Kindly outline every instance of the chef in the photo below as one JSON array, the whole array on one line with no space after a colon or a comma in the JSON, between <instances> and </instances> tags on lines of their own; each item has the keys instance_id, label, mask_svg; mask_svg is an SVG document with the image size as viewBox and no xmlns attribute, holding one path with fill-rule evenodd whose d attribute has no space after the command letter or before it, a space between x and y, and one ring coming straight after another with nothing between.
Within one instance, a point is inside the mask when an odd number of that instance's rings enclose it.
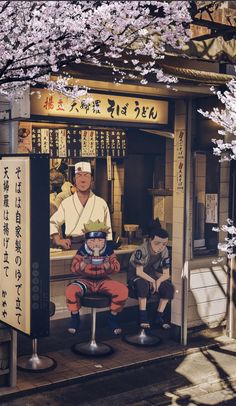
<instances>
[{"instance_id":1,"label":"chef","mask_svg":"<svg viewBox=\"0 0 236 406\"><path fill-rule=\"evenodd\" d=\"M75 165L75 182L76 192L72 195L63 200L57 210L50 219L50 233L54 244L63 248L64 249L77 249L83 242L83 232L84 224L87 224L90 220L94 221L98 220L106 224L110 229L107 237L107 241L112 240L111 222L109 209L105 200L97 196L91 191L92 179L91 165L87 162L80 162ZM61 238L59 231L60 227L65 223L65 233L67 238Z\"/></svg>"}]
</instances>

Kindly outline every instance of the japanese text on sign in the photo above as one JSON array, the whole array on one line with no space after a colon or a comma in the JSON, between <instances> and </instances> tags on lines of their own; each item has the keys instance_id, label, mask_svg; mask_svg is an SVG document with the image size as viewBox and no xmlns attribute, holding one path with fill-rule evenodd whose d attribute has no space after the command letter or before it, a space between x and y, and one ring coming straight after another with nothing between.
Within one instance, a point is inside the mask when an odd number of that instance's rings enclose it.
<instances>
[{"instance_id":1,"label":"japanese text on sign","mask_svg":"<svg viewBox=\"0 0 236 406\"><path fill-rule=\"evenodd\" d=\"M206 218L205 222L214 224L218 223L218 195L216 194L206 194Z\"/></svg>"},{"instance_id":2,"label":"japanese text on sign","mask_svg":"<svg viewBox=\"0 0 236 406\"><path fill-rule=\"evenodd\" d=\"M109 155L113 158L120 158L126 156L126 132L120 129L98 129L94 130L88 129L80 129L77 127L44 129L45 128L32 127L32 152L38 154L43 153L49 153L52 158L60 157L58 158L99 157L105 157Z\"/></svg>"},{"instance_id":3,"label":"japanese text on sign","mask_svg":"<svg viewBox=\"0 0 236 406\"><path fill-rule=\"evenodd\" d=\"M1 244L2 248L0 256L1 265L0 272L1 299L0 306L0 310L1 320L15 328L24 332L29 333L30 325L30 312L28 311L29 303L30 280L27 276L26 269L29 269L29 260L30 256L29 249L29 218L26 214L29 209L29 163L20 157L18 159L10 158L0 161L0 194L2 198L0 205L0 215L2 227L1 240Z\"/></svg>"},{"instance_id":4,"label":"japanese text on sign","mask_svg":"<svg viewBox=\"0 0 236 406\"><path fill-rule=\"evenodd\" d=\"M185 139L184 134L185 134L183 130L177 131L175 143L176 141L176 189L179 193L184 191L184 175L185 177L184 170L184 163L185 149L184 141L185 143L184 137Z\"/></svg>"},{"instance_id":5,"label":"japanese text on sign","mask_svg":"<svg viewBox=\"0 0 236 406\"><path fill-rule=\"evenodd\" d=\"M96 157L96 131L94 130L82 130L81 133L81 156L84 157Z\"/></svg>"},{"instance_id":6,"label":"japanese text on sign","mask_svg":"<svg viewBox=\"0 0 236 406\"><path fill-rule=\"evenodd\" d=\"M51 94L45 89L40 89L41 98L39 99L35 91L31 96L31 114L38 115L72 117L101 120L118 121L125 121L154 124L168 124L168 101L162 100L135 97L115 95L108 95L95 93L89 94L89 98L85 100L79 99L74 100L55 92Z\"/></svg>"}]
</instances>

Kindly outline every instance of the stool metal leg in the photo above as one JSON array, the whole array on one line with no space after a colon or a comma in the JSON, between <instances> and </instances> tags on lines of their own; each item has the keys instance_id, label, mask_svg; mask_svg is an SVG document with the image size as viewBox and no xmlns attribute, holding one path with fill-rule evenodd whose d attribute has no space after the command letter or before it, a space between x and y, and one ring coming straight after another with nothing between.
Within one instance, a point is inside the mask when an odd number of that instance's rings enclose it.
<instances>
[{"instance_id":1,"label":"stool metal leg","mask_svg":"<svg viewBox=\"0 0 236 406\"><path fill-rule=\"evenodd\" d=\"M92 308L91 326L92 335L91 336L91 345L96 345L96 309L94 308Z\"/></svg>"},{"instance_id":2,"label":"stool metal leg","mask_svg":"<svg viewBox=\"0 0 236 406\"><path fill-rule=\"evenodd\" d=\"M43 372L48 371L55 368L57 364L56 365L56 361L48 356L38 356L37 349L37 338L33 338L35 339L32 339L32 354L30 358L27 356L23 356L19 357L17 361L17 365L18 369L25 371L34 372Z\"/></svg>"},{"instance_id":3,"label":"stool metal leg","mask_svg":"<svg viewBox=\"0 0 236 406\"><path fill-rule=\"evenodd\" d=\"M92 307L91 312L91 339L89 342L85 342L79 343L73 346L72 348L74 352L80 354L90 356L105 356L110 354L113 352L113 348L107 344L99 342L96 341L96 309Z\"/></svg>"},{"instance_id":4,"label":"stool metal leg","mask_svg":"<svg viewBox=\"0 0 236 406\"><path fill-rule=\"evenodd\" d=\"M141 329L138 333L134 335L132 334L126 335L123 337L124 341L130 344L138 346L155 346L161 343L161 338L160 338L156 336L147 334L145 329Z\"/></svg>"}]
</instances>

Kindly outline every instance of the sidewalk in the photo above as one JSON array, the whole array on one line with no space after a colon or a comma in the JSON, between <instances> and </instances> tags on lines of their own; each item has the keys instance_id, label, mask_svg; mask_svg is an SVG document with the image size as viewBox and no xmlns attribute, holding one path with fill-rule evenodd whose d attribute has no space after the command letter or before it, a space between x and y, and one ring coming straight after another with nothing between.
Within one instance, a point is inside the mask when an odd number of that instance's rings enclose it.
<instances>
[{"instance_id":1,"label":"sidewalk","mask_svg":"<svg viewBox=\"0 0 236 406\"><path fill-rule=\"evenodd\" d=\"M221 331L217 330L207 330L192 335L187 348L181 345L172 340L169 336L169 332L154 331L157 335L161 336L163 340L162 344L156 347L148 347L142 348L129 345L117 337L111 338L105 330L98 333L98 340L100 335L103 341L111 345L115 351L110 357L90 358L74 354L71 350L71 346L79 341L83 341L84 337L72 337L59 327L59 331L52 331L51 337L46 338L41 340L39 344L39 354L47 355L53 358L57 361L57 368L49 372L33 373L18 371L17 387L13 388L0 388L0 402L5 399L25 394L30 394L48 389L60 387L104 376L108 376L114 373L150 364L157 361L184 356L211 348L216 348L225 346L230 344L232 348L232 353L236 355L236 342L222 335ZM30 340L26 337L19 337L20 346L26 354L25 350L27 346L29 354ZM133 326L129 326L128 332L133 331Z\"/></svg>"}]
</instances>

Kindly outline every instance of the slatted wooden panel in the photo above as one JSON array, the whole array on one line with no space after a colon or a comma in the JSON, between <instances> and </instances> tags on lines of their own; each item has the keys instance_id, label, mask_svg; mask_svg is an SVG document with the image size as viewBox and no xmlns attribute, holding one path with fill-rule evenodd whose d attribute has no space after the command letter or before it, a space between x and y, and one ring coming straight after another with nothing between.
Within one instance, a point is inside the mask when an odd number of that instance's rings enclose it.
<instances>
[{"instance_id":1,"label":"slatted wooden panel","mask_svg":"<svg viewBox=\"0 0 236 406\"><path fill-rule=\"evenodd\" d=\"M228 271L226 266L217 266L219 265L211 267L194 269L190 271L188 302L188 327L198 326L202 324L206 324L212 327L219 325L225 320L227 303L227 291Z\"/></svg>"}]
</instances>

